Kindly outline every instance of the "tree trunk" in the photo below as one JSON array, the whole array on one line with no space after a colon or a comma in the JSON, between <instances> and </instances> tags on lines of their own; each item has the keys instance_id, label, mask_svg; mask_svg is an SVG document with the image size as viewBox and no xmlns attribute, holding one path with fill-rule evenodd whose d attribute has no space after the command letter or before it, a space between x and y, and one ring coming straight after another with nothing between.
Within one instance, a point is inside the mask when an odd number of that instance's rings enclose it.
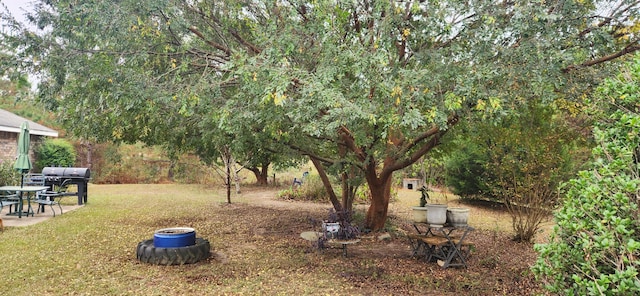
<instances>
[{"instance_id":1,"label":"tree trunk","mask_svg":"<svg viewBox=\"0 0 640 296\"><path fill-rule=\"evenodd\" d=\"M231 204L231 189L232 183L231 185L232 164L236 162L235 161L228 147L223 147L220 151L222 160L224 164L225 168L224 176L224 180L226 188L227 198L227 203Z\"/></svg>"},{"instance_id":2,"label":"tree trunk","mask_svg":"<svg viewBox=\"0 0 640 296\"><path fill-rule=\"evenodd\" d=\"M228 160L225 162L226 170L226 183L227 203L231 204L231 172L230 163Z\"/></svg>"},{"instance_id":3,"label":"tree trunk","mask_svg":"<svg viewBox=\"0 0 640 296\"><path fill-rule=\"evenodd\" d=\"M93 144L90 142L88 141L86 142L87 150L86 158L87 162L87 166L90 170L92 168L92 164Z\"/></svg>"},{"instance_id":4,"label":"tree trunk","mask_svg":"<svg viewBox=\"0 0 640 296\"><path fill-rule=\"evenodd\" d=\"M235 162L233 165L233 169L234 181L236 190L236 194L240 194L241 193L240 186L240 181L239 172L242 168L237 170Z\"/></svg>"},{"instance_id":5,"label":"tree trunk","mask_svg":"<svg viewBox=\"0 0 640 296\"><path fill-rule=\"evenodd\" d=\"M356 184L352 182L357 178L356 173L353 169L348 173L345 172L341 174L342 181L342 205L345 211L349 213L353 211L353 203L355 199L357 189L362 184Z\"/></svg>"},{"instance_id":6,"label":"tree trunk","mask_svg":"<svg viewBox=\"0 0 640 296\"><path fill-rule=\"evenodd\" d=\"M262 169L255 167L250 167L252 168L247 168L252 172L253 172L255 177L257 181L256 182L257 185L264 186L268 185L268 168L264 167Z\"/></svg>"},{"instance_id":7,"label":"tree trunk","mask_svg":"<svg viewBox=\"0 0 640 296\"><path fill-rule=\"evenodd\" d=\"M337 213L343 213L344 208L339 201L333 190L333 188L327 175L324 169L322 162L318 159L312 156L309 157L317 170L321 180L327 191L330 200L334 208Z\"/></svg>"},{"instance_id":8,"label":"tree trunk","mask_svg":"<svg viewBox=\"0 0 640 296\"><path fill-rule=\"evenodd\" d=\"M387 157L384 161L383 167L379 174L377 172L377 165L375 161L369 161L366 166L364 171L366 180L371 192L371 205L368 210L366 220L366 227L373 231L375 231L383 229L386 221L390 197L393 172L409 166L417 161L438 145L440 139L448 130L441 130L435 126L428 130L421 136L425 141L420 147L407 158L401 159L393 157ZM458 115L452 115L448 120L449 127L455 125L458 121ZM396 145L400 145L403 141L391 141Z\"/></svg>"},{"instance_id":9,"label":"tree trunk","mask_svg":"<svg viewBox=\"0 0 640 296\"><path fill-rule=\"evenodd\" d=\"M390 174L385 180L375 178L375 182L370 182L368 178L368 185L370 189L371 197L371 204L367 212L366 221L366 227L373 231L377 231L384 228L386 220L390 198L391 183L392 179Z\"/></svg>"},{"instance_id":10,"label":"tree trunk","mask_svg":"<svg viewBox=\"0 0 640 296\"><path fill-rule=\"evenodd\" d=\"M378 174L379 164L374 158L366 153L366 148L357 146L354 135L345 127L341 127L338 133L343 144L339 148L339 154L344 157L346 153L344 149L349 149L363 165L364 176L369 187L371 195L371 204L367 212L365 227L372 231L377 231L383 229L386 221L391 193L391 187L393 172L409 166L414 163L438 145L440 139L449 129L442 130L436 125L416 137L417 141L404 142L402 133L389 137L390 146L394 151L413 150L408 157L400 157L396 155L388 155L384 160L382 168ZM338 213L343 208L333 192L322 166L321 158L309 155L312 161L317 168L323 182L329 193L331 202ZM344 196L351 192L356 192L347 186L343 188L343 203L349 205L354 200ZM448 125L453 127L458 121L458 116L454 114L448 118ZM345 181L343 176L343 187Z\"/></svg>"},{"instance_id":11,"label":"tree trunk","mask_svg":"<svg viewBox=\"0 0 640 296\"><path fill-rule=\"evenodd\" d=\"M176 162L176 161L172 159L171 161L170 159L170 163L167 174L167 178L172 181L174 180L174 173Z\"/></svg>"},{"instance_id":12,"label":"tree trunk","mask_svg":"<svg viewBox=\"0 0 640 296\"><path fill-rule=\"evenodd\" d=\"M342 180L342 203L344 210L348 212L352 211L352 201L351 186L349 186L348 181L349 177L347 173L343 173L341 174Z\"/></svg>"}]
</instances>

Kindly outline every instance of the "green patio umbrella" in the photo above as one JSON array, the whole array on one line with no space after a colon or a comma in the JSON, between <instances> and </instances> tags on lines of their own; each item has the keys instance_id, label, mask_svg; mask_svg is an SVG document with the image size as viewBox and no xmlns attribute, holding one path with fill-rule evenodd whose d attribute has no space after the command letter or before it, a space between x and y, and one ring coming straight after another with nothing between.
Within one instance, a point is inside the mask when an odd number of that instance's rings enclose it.
<instances>
[{"instance_id":1,"label":"green patio umbrella","mask_svg":"<svg viewBox=\"0 0 640 296\"><path fill-rule=\"evenodd\" d=\"M26 121L22 123L18 140L18 155L16 161L14 165L14 169L19 170L22 174L27 171L29 171L32 167L31 160L30 162L29 155L30 137L28 121L27 123ZM23 184L23 178L21 178L21 187Z\"/></svg>"}]
</instances>

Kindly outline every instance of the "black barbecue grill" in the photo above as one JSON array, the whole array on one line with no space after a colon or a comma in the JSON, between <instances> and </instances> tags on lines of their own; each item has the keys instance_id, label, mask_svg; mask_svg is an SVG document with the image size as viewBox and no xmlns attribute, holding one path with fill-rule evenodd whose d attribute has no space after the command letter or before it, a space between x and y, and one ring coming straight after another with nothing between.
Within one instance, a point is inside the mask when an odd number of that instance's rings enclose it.
<instances>
[{"instance_id":1,"label":"black barbecue grill","mask_svg":"<svg viewBox=\"0 0 640 296\"><path fill-rule=\"evenodd\" d=\"M53 190L55 186L59 186L65 181L69 184L73 184L77 185L78 204L81 205L87 202L88 191L88 187L87 185L90 179L90 168L61 167L46 167L41 170L45 180L45 186L49 187Z\"/></svg>"}]
</instances>

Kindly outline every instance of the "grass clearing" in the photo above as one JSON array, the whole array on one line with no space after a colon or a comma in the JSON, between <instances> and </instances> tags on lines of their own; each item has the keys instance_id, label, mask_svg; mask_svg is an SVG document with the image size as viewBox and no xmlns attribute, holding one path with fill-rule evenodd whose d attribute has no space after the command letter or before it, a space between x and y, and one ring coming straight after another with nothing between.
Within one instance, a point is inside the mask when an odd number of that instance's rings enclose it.
<instances>
[{"instance_id":1,"label":"grass clearing","mask_svg":"<svg viewBox=\"0 0 640 296\"><path fill-rule=\"evenodd\" d=\"M442 270L436 265L411 258L408 244L401 232L393 233L390 241L377 241L374 236L364 237L361 244L349 248L349 258L343 258L341 250L330 249L319 253L298 235L313 228L309 220L325 218L329 205L274 200L277 190L273 188L243 188L243 193L232 197L232 204L227 204L224 188L213 188L202 185L165 184L155 185L98 185L90 184L88 203L83 207L32 226L7 228L0 235L0 250L3 273L0 283L6 295L257 295L283 295L288 294L317 295L414 295L434 293L441 295L463 292L468 295L498 294L527 295L517 291L531 292L533 283L531 277L514 279L511 274L521 275L533 258L531 246L509 242L506 233L496 233L493 246L482 239L493 235L491 231L475 231L473 239L480 243L477 254L471 258L470 268ZM140 241L152 238L154 230L169 227L193 227L198 235L211 241L213 257L195 264L180 266L156 266L139 262L135 257L135 248ZM403 190L401 200L392 204L390 210L396 229L406 229L411 206L419 200ZM479 260L497 254L486 267ZM506 254L519 252L525 255L523 259Z\"/></svg>"}]
</instances>

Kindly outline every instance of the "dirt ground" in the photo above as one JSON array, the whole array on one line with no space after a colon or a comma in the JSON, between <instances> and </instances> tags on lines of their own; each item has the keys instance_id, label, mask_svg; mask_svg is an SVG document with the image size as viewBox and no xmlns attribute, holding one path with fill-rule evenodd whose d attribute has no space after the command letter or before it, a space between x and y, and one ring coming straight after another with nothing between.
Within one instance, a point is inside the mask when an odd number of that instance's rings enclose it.
<instances>
[{"instance_id":1,"label":"dirt ground","mask_svg":"<svg viewBox=\"0 0 640 296\"><path fill-rule=\"evenodd\" d=\"M348 258L341 259L341 250L326 250L322 256L329 256L344 265L341 275L357 287L361 293L373 295L523 295L545 294L528 269L536 260L536 255L532 244L518 243L511 240L512 234L498 229L489 229L469 224L477 228L467 236L475 245L468 262L468 268L453 268L443 269L436 264L412 257L412 251L406 235L415 232L408 213L392 205L389 216L393 229L388 232L390 238L383 240L378 239L383 233L363 234L361 243L348 247ZM277 191L245 188L242 194L242 199L250 208L244 205L232 204L223 206L233 208L229 215L241 216L249 215L248 210L255 217L271 217L275 214L279 217L276 226L265 225L259 218L254 219L253 234L265 237L273 235L284 237L295 247L308 248L308 252L317 252L310 243L299 237L301 232L312 230L313 225L308 221L325 217L329 208L329 204L279 200L275 196ZM482 204L467 205L477 215L503 214L500 209L488 208ZM406 274L419 275L419 280L407 280ZM218 260L224 260L225 254L218 254ZM366 261L366 267L361 266Z\"/></svg>"}]
</instances>

